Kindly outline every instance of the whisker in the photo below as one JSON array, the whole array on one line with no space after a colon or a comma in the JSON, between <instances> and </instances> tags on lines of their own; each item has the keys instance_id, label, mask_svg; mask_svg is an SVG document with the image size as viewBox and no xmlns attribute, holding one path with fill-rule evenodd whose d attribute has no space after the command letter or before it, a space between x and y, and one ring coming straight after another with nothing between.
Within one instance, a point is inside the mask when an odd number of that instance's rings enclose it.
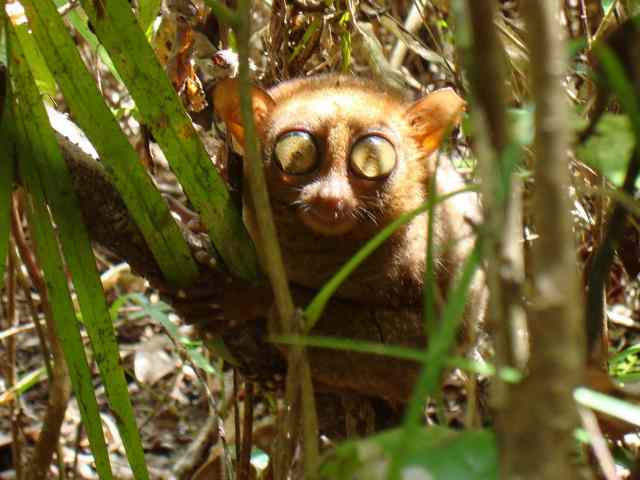
<instances>
[{"instance_id":1,"label":"whisker","mask_svg":"<svg viewBox=\"0 0 640 480\"><path fill-rule=\"evenodd\" d=\"M378 221L374 213L370 210L365 207L359 206L354 211L358 216L360 218L364 220L368 220L377 225Z\"/></svg>"},{"instance_id":2,"label":"whisker","mask_svg":"<svg viewBox=\"0 0 640 480\"><path fill-rule=\"evenodd\" d=\"M302 211L303 212L308 212L312 209L311 205L303 201L296 201L291 203L291 205L296 208Z\"/></svg>"}]
</instances>

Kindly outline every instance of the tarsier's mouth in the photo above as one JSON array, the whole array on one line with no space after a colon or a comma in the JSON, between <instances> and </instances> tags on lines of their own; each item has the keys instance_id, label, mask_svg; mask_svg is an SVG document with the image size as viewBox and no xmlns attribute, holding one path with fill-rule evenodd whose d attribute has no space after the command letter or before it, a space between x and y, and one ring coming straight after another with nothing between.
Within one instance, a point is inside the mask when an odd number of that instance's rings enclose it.
<instances>
[{"instance_id":1,"label":"tarsier's mouth","mask_svg":"<svg viewBox=\"0 0 640 480\"><path fill-rule=\"evenodd\" d=\"M325 212L321 210L311 208L309 209L299 210L299 216L304 224L313 231L322 235L331 236L343 235L351 230L357 224L357 218L353 215L346 212Z\"/></svg>"}]
</instances>

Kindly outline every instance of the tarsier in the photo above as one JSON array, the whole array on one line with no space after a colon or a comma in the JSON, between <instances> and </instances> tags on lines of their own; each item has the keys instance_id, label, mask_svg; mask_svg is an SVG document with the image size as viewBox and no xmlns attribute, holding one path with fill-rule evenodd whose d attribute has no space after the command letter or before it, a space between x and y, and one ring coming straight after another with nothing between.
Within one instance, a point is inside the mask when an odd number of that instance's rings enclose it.
<instances>
[{"instance_id":1,"label":"tarsier","mask_svg":"<svg viewBox=\"0 0 640 480\"><path fill-rule=\"evenodd\" d=\"M291 282L310 288L320 288L366 241L399 216L426 203L435 174L438 196L463 189L466 184L447 159L437 162L437 150L446 133L460 120L465 102L451 89L438 90L414 102L376 84L344 75L327 75L284 82L266 91L253 87L252 94L254 117L260 141L271 202L286 269ZM427 233L428 215L421 215L399 230L361 265L336 293L339 297L363 303L421 308L428 234L433 235L436 277L442 301L474 243L473 223L480 219L476 193L467 192L453 196L436 207L433 231ZM214 90L214 103L217 113L225 122L237 145L242 145L244 138L236 80L224 80ZM467 322L480 314L484 300L482 280L478 278L472 287L466 312ZM245 195L244 219L255 241L260 242L249 197Z\"/></svg>"}]
</instances>

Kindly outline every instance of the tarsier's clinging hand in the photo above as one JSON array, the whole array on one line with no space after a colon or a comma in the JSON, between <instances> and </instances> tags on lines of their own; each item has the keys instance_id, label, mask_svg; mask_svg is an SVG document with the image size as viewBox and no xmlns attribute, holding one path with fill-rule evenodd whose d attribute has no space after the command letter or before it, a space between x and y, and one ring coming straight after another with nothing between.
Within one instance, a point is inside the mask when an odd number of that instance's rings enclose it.
<instances>
[{"instance_id":1,"label":"tarsier's clinging hand","mask_svg":"<svg viewBox=\"0 0 640 480\"><path fill-rule=\"evenodd\" d=\"M465 183L446 158L436 168L437 150L446 133L460 120L465 103L452 89L438 90L414 102L376 84L343 75L328 75L284 82L268 90L252 88L253 111L261 145L270 197L287 272L292 283L313 288L319 287L370 238L399 216L427 202L432 179L435 174L438 195L462 189ZM435 269L439 289L444 297L473 243L473 229L469 221L479 219L478 197L475 193L468 192L454 196L436 207L433 232L427 232L427 215L421 215L399 230L360 266L337 292L339 297L372 304L421 307L427 237L434 235ZM239 147L244 139L236 80L223 80L214 91L214 106ZM484 300L484 289L480 278L472 287L467 317L478 314ZM260 242L249 196L245 195L245 221L256 242Z\"/></svg>"}]
</instances>

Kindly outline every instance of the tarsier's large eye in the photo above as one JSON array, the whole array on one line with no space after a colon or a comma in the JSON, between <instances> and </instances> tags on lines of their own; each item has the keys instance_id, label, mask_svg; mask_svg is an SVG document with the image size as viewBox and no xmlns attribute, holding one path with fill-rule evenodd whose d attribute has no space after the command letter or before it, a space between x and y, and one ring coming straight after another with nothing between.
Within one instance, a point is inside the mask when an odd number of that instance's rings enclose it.
<instances>
[{"instance_id":1,"label":"tarsier's large eye","mask_svg":"<svg viewBox=\"0 0 640 480\"><path fill-rule=\"evenodd\" d=\"M290 174L303 174L308 173L316 167L318 156L316 145L312 136L308 133L304 131L291 131L281 136L277 141L275 146L274 153L275 160L284 172Z\"/></svg>"},{"instance_id":2,"label":"tarsier's large eye","mask_svg":"<svg viewBox=\"0 0 640 480\"><path fill-rule=\"evenodd\" d=\"M391 173L396 164L396 153L393 145L383 137L375 135L371 135L358 140L352 149L350 159L351 168L359 176L369 179L375 179L387 176Z\"/></svg>"}]
</instances>

